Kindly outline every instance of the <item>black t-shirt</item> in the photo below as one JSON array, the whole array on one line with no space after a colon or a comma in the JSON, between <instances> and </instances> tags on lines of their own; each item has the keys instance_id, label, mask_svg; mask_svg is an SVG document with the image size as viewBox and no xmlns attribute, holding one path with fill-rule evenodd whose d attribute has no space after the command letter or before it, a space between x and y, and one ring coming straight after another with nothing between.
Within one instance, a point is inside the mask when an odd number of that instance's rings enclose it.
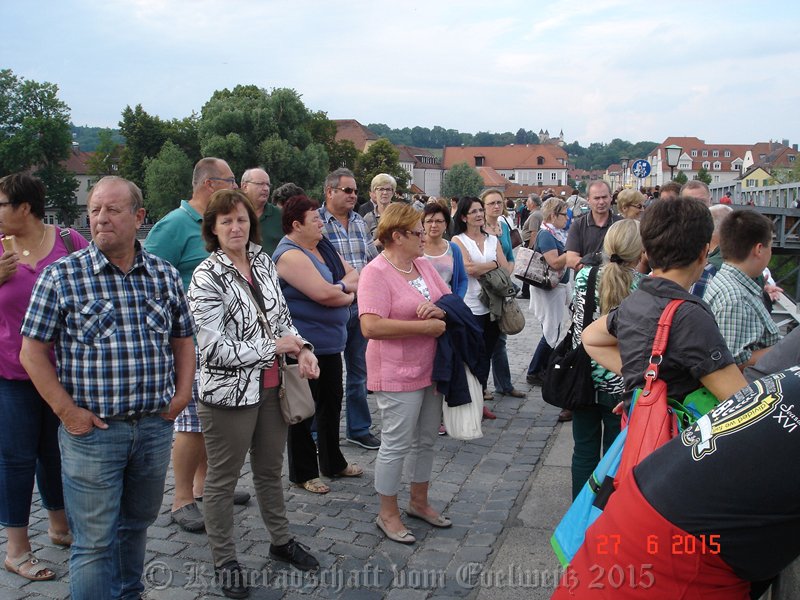
<instances>
[{"instance_id":1,"label":"black t-shirt","mask_svg":"<svg viewBox=\"0 0 800 600\"><path fill-rule=\"evenodd\" d=\"M603 248L604 237L612 224L622 219L620 215L615 215L609 212L605 225L601 227L595 224L591 211L576 219L571 225L568 233L565 250L577 252L582 257L586 255L601 252Z\"/></svg>"},{"instance_id":2,"label":"black t-shirt","mask_svg":"<svg viewBox=\"0 0 800 600\"><path fill-rule=\"evenodd\" d=\"M748 581L772 579L800 553L800 479L796 462L800 454L800 367L793 368L762 378L738 392L681 434L645 459L633 472L643 496L668 521L703 540L712 551L718 546L720 556L739 577ZM678 540L678 546L670 550L687 553L685 540Z\"/></svg>"}]
</instances>

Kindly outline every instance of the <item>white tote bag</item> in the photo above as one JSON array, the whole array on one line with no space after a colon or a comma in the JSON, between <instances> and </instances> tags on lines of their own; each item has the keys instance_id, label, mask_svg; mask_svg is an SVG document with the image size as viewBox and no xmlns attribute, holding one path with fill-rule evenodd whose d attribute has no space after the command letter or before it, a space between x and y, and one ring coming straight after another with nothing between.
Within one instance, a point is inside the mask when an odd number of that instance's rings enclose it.
<instances>
[{"instance_id":1,"label":"white tote bag","mask_svg":"<svg viewBox=\"0 0 800 600\"><path fill-rule=\"evenodd\" d=\"M471 399L470 403L454 407L448 406L446 400L443 400L443 422L448 435L454 439L463 440L470 440L482 438L483 392L481 384L466 365L464 365Z\"/></svg>"}]
</instances>

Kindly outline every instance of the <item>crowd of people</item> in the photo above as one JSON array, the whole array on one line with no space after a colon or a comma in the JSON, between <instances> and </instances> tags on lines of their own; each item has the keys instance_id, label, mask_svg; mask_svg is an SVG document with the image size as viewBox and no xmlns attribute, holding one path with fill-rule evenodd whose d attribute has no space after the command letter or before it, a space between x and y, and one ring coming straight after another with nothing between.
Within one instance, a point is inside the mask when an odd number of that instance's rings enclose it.
<instances>
[{"instance_id":1,"label":"crowd of people","mask_svg":"<svg viewBox=\"0 0 800 600\"><path fill-rule=\"evenodd\" d=\"M75 232L43 224L45 187L31 175L16 174L0 179L0 221L4 250L0 262L0 327L8 340L0 370L0 395L7 415L0 438L0 522L7 530L5 568L29 580L54 579L55 567L32 552L27 530L34 478L48 515L52 543L70 547L70 592L75 599L137 597L145 590L141 580L148 528L158 514L170 461L176 478L170 517L187 532L206 532L221 591L232 599L249 596L248 583L237 557L232 506L250 502L250 493L236 489L243 463L249 454L256 500L270 538L269 556L306 571L320 567L317 557L290 534L281 476L285 448L291 484L311 494L327 494L341 477L364 477L366 471L343 454L338 433L344 405L346 442L377 453L373 480L378 502L375 525L387 539L402 544L416 543L403 515L444 529L453 521L430 503L429 490L437 433L443 436L441 374L453 370L452 347L479 381L486 401L528 394L514 388L493 285L513 285L514 233L560 275L556 287L514 286L542 329L541 340L531 339L527 382L536 387L546 377L552 351L572 324L572 345L583 344L592 357L593 396L558 419L573 422L572 494L576 496L618 434L633 391L642 384L659 315L671 298L682 300L659 372L677 403L703 387L717 399L749 401L766 387L792 389L795 373L774 375L748 396L743 369L761 369L781 337L769 313L769 299L781 290L769 278L773 224L757 212L710 206L709 189L699 182L661 185L657 199L634 189L613 193L604 181L591 182L584 197L531 194L517 223L501 190L444 202L431 197L404 201L391 174L380 174L370 181L370 200L358 207L355 174L342 167L325 177L322 205L292 183L274 191L264 168L249 168L238 181L224 159L202 158L194 168L191 197L155 224L143 244L135 237L145 217L141 190L126 179L105 176L92 188L88 201L92 244ZM710 531L697 518L711 501L676 502L656 473L666 469L666 449L641 464L598 522L598 532L619 525L619 511L642 510L666 530L670 523L693 536ZM785 565L797 543L788 541L751 571L735 543L759 534L722 516L714 523L729 534L733 550L696 568L713 568L731 589L750 591L752 581L767 581ZM288 370L294 367L309 383L316 414L298 423L287 423L280 408ZM798 528L797 510L785 501L770 507L772 519L789 533ZM583 576L600 558L585 545L570 571ZM380 436L375 434L367 398L372 393L381 417ZM625 530L632 540L642 536L646 521L631 520ZM402 512L397 498L405 480L410 500ZM467 393L455 376L447 396ZM712 484L698 475L688 478L701 488ZM797 356L798 349L780 345L782 355ZM716 579L691 582L713 590ZM483 417L492 421L495 413L484 404ZM720 441L717 457L726 458L727 446Z\"/></svg>"}]
</instances>

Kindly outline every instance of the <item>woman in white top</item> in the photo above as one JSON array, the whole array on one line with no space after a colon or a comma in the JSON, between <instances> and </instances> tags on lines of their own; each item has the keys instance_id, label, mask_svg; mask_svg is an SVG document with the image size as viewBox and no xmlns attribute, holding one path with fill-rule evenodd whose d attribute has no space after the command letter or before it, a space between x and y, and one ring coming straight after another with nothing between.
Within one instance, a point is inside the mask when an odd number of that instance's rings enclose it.
<instances>
[{"instance_id":1,"label":"woman in white top","mask_svg":"<svg viewBox=\"0 0 800 600\"><path fill-rule=\"evenodd\" d=\"M477 197L464 197L459 200L454 219L454 230L456 234L453 240L461 251L468 277L468 285L464 301L478 320L483 330L486 349L486 360L488 361L493 352L500 334L498 323L490 320L488 307L480 301L479 296L481 289L478 277L496 268L502 268L511 273L511 268L502 250L501 244L496 236L487 234L483 228L485 221L485 210L482 202ZM484 417L494 419L494 415L484 407Z\"/></svg>"}]
</instances>

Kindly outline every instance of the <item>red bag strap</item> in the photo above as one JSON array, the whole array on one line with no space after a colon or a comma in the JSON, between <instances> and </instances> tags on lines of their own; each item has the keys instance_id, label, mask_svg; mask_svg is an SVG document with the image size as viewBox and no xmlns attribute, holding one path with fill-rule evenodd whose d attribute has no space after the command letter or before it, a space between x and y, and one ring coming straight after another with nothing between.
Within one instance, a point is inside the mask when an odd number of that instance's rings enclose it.
<instances>
[{"instance_id":1,"label":"red bag strap","mask_svg":"<svg viewBox=\"0 0 800 600\"><path fill-rule=\"evenodd\" d=\"M670 331L674 315L678 308L685 300L679 299L673 299L668 304L663 311L661 315L658 323L649 364L645 374L645 386L641 395L648 396L650 393L652 384L658 377L658 373L659 367L663 359L663 354L666 350Z\"/></svg>"}]
</instances>

